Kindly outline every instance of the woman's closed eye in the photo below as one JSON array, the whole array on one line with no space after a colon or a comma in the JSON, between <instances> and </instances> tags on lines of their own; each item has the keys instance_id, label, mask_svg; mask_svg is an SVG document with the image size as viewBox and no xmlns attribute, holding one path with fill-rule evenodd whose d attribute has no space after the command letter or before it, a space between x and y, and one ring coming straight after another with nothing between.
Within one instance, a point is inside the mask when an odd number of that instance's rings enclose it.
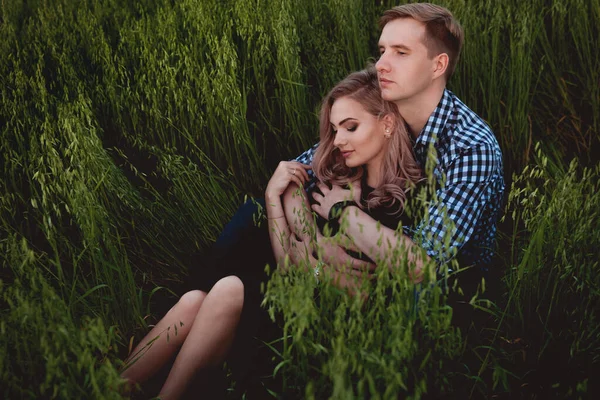
<instances>
[{"instance_id":1,"label":"woman's closed eye","mask_svg":"<svg viewBox=\"0 0 600 400\"><path fill-rule=\"evenodd\" d=\"M351 124L353 125L349 125L346 129L350 132L352 132L356 131L356 130L358 126L357 124Z\"/></svg>"}]
</instances>

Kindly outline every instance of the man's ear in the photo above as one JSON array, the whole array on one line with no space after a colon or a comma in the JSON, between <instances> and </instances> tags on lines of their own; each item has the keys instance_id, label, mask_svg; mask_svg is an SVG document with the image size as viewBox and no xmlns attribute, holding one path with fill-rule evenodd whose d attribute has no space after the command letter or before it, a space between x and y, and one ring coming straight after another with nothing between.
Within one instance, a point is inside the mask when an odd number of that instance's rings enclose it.
<instances>
[{"instance_id":1,"label":"man's ear","mask_svg":"<svg viewBox=\"0 0 600 400\"><path fill-rule=\"evenodd\" d=\"M436 79L444 75L448 67L449 61L449 57L447 53L441 53L435 57L434 72L433 70L434 75L434 79Z\"/></svg>"}]
</instances>

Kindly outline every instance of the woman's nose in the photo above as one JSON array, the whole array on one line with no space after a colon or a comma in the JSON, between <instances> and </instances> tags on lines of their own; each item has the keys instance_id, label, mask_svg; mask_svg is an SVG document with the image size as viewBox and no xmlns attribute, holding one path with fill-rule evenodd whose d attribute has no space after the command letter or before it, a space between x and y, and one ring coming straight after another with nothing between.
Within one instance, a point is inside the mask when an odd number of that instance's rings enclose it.
<instances>
[{"instance_id":1,"label":"woman's nose","mask_svg":"<svg viewBox=\"0 0 600 400\"><path fill-rule=\"evenodd\" d=\"M338 132L335 137L333 142L334 146L339 148L340 147L346 144L347 142L344 138L342 134L338 131Z\"/></svg>"}]
</instances>

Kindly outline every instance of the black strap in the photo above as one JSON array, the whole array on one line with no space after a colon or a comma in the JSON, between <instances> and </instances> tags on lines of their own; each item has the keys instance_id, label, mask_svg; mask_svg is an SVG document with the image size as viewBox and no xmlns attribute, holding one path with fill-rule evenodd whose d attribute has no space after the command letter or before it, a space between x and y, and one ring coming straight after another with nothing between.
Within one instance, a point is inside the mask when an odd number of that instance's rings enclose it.
<instances>
[{"instance_id":1,"label":"black strap","mask_svg":"<svg viewBox=\"0 0 600 400\"><path fill-rule=\"evenodd\" d=\"M337 221L340 217L342 213L345 208L350 206L354 206L358 207L357 203L355 201L351 200L344 200L333 204L330 210L328 215L328 219L330 222L335 221Z\"/></svg>"}]
</instances>

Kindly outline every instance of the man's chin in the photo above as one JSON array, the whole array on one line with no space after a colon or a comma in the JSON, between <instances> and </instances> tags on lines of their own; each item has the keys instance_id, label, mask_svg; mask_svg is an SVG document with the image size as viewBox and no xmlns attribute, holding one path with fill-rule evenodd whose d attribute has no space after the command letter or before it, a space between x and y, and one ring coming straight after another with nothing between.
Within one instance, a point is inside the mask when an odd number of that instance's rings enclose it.
<instances>
[{"instance_id":1,"label":"man's chin","mask_svg":"<svg viewBox=\"0 0 600 400\"><path fill-rule=\"evenodd\" d=\"M401 96L390 91L383 89L381 95L382 99L388 101L393 102L401 100Z\"/></svg>"}]
</instances>

